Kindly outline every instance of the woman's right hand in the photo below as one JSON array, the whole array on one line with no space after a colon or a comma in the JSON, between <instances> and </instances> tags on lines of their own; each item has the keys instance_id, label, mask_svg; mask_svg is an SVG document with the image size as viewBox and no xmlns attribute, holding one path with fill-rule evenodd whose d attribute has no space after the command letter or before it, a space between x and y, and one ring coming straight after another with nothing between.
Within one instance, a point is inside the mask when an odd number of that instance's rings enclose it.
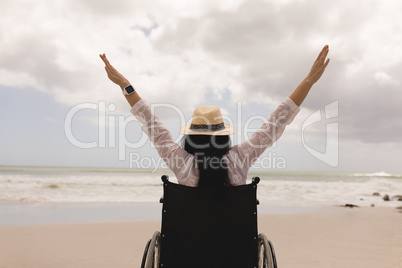
<instances>
[{"instance_id":1,"label":"woman's right hand","mask_svg":"<svg viewBox=\"0 0 402 268\"><path fill-rule=\"evenodd\" d=\"M326 62L324 63L326 57L329 51L329 48L326 44L318 56L312 67L310 72L306 78L307 81L312 84L316 83L319 80L328 64L330 59L328 58Z\"/></svg>"},{"instance_id":2,"label":"woman's right hand","mask_svg":"<svg viewBox=\"0 0 402 268\"><path fill-rule=\"evenodd\" d=\"M121 74L110 64L105 54L99 54L100 58L102 59L105 64L105 69L107 73L109 79L114 83L118 85L123 89L131 84L130 83L122 74Z\"/></svg>"}]
</instances>

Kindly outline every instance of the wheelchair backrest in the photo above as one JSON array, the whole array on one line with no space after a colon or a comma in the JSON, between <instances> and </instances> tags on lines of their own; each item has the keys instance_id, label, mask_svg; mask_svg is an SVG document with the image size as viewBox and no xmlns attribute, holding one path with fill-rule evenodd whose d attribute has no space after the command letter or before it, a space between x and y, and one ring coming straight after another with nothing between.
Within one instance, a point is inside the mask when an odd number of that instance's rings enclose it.
<instances>
[{"instance_id":1,"label":"wheelchair backrest","mask_svg":"<svg viewBox=\"0 0 402 268\"><path fill-rule=\"evenodd\" d=\"M162 176L164 193L163 200L161 238L160 267L165 268L211 268L215 267L224 268L236 268L257 267L258 257L257 200L256 195L259 178L254 178L252 183L247 185L227 187L219 189L214 188L192 187L176 184L169 181L166 175Z\"/></svg>"}]
</instances>

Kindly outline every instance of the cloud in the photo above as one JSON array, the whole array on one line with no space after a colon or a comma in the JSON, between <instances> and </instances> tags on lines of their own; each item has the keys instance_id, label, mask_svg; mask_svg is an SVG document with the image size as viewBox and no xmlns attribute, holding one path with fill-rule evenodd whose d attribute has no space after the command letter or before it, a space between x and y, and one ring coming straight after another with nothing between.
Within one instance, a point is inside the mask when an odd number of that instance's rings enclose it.
<instances>
[{"instance_id":1,"label":"cloud","mask_svg":"<svg viewBox=\"0 0 402 268\"><path fill-rule=\"evenodd\" d=\"M256 103L274 105L290 94L308 73L319 52L325 44L329 44L331 61L321 80L313 87L303 106L307 111L313 111L335 100L339 100L340 110L339 120L341 133L345 139L373 142L401 142L400 134L402 127L397 122L402 110L398 100L401 99L399 71L402 63L402 53L400 49L402 21L398 13L402 4L396 1L365 1L365 5L351 1L263 1L259 0L243 1L170 1L120 0L115 2L90 0L74 1L58 0L39 5L27 2L22 9L19 1L3 1L0 13L0 46L0 84L14 87L29 86L50 93L63 105L73 106L79 103L106 100L117 105L117 112L128 112L129 108L120 94L120 89L108 80L98 55L104 51L118 70L128 77L143 97L152 102L167 102L181 107L185 113L191 113L198 103L229 96L228 105L239 100L246 104Z\"/></svg>"},{"instance_id":2,"label":"cloud","mask_svg":"<svg viewBox=\"0 0 402 268\"><path fill-rule=\"evenodd\" d=\"M325 44L329 44L331 61L321 80L312 89L303 107L313 111L335 100L339 100L340 110L340 129L343 138L368 142L400 142L401 127L397 122L398 115L402 113L402 109L398 102L402 94L397 90L400 83L398 74L402 58L400 50L401 34L396 34L402 26L402 19L397 16L400 5L390 1L367 1L364 6L356 2L344 1L289 1L285 4L269 1L245 1L235 10L214 10L200 18L182 18L175 28L167 26L154 43L154 47L166 53L176 53L181 50L191 49L197 43L211 58L236 67L236 72L232 72L237 86L230 89L232 101L241 100L246 102L277 103L292 92L308 73L319 52Z\"/></svg>"}]
</instances>

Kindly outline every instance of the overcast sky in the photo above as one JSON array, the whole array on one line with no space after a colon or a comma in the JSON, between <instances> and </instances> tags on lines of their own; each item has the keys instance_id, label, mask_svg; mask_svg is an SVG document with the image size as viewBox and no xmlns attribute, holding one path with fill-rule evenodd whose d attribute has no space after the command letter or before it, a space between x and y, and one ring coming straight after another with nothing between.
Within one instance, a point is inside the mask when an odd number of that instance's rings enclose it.
<instances>
[{"instance_id":1,"label":"overcast sky","mask_svg":"<svg viewBox=\"0 0 402 268\"><path fill-rule=\"evenodd\" d=\"M246 125L256 128L304 79L321 49L328 43L330 62L323 76L312 88L298 115L275 146L264 153L266 170L349 172L379 172L402 173L401 75L402 67L402 2L393 0L364 1L229 0L221 1L92 0L8 1L1 0L0 19L0 165L111 167L129 168L136 166L129 160L138 157L159 160L156 151L144 138L139 123L133 120L129 106L118 87L108 80L99 53L105 53L113 65L130 80L142 97L150 103L164 105L155 111L175 138L180 139L178 132L182 123L181 114L188 120L197 105L218 105L226 117L234 122L240 134L232 137L234 145L248 138L243 132ZM75 140L89 144L98 143L94 148L81 148L69 140L65 122L71 114L71 131ZM320 111L323 119L330 112L333 118L310 124L305 123ZM124 140L132 146L141 148L125 148ZM115 129L107 122L115 120ZM279 165L275 161L285 162L285 167ZM333 108L323 113L328 105Z\"/></svg>"}]
</instances>

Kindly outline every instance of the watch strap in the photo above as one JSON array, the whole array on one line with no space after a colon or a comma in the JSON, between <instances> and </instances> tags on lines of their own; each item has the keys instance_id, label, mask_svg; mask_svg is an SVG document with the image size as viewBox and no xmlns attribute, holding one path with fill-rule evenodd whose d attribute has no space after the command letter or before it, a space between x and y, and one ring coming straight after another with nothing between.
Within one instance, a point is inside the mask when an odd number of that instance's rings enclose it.
<instances>
[{"instance_id":1,"label":"watch strap","mask_svg":"<svg viewBox=\"0 0 402 268\"><path fill-rule=\"evenodd\" d=\"M130 86L125 87L123 91L123 95L129 95L135 92L135 90L133 86L132 85L128 85Z\"/></svg>"}]
</instances>

